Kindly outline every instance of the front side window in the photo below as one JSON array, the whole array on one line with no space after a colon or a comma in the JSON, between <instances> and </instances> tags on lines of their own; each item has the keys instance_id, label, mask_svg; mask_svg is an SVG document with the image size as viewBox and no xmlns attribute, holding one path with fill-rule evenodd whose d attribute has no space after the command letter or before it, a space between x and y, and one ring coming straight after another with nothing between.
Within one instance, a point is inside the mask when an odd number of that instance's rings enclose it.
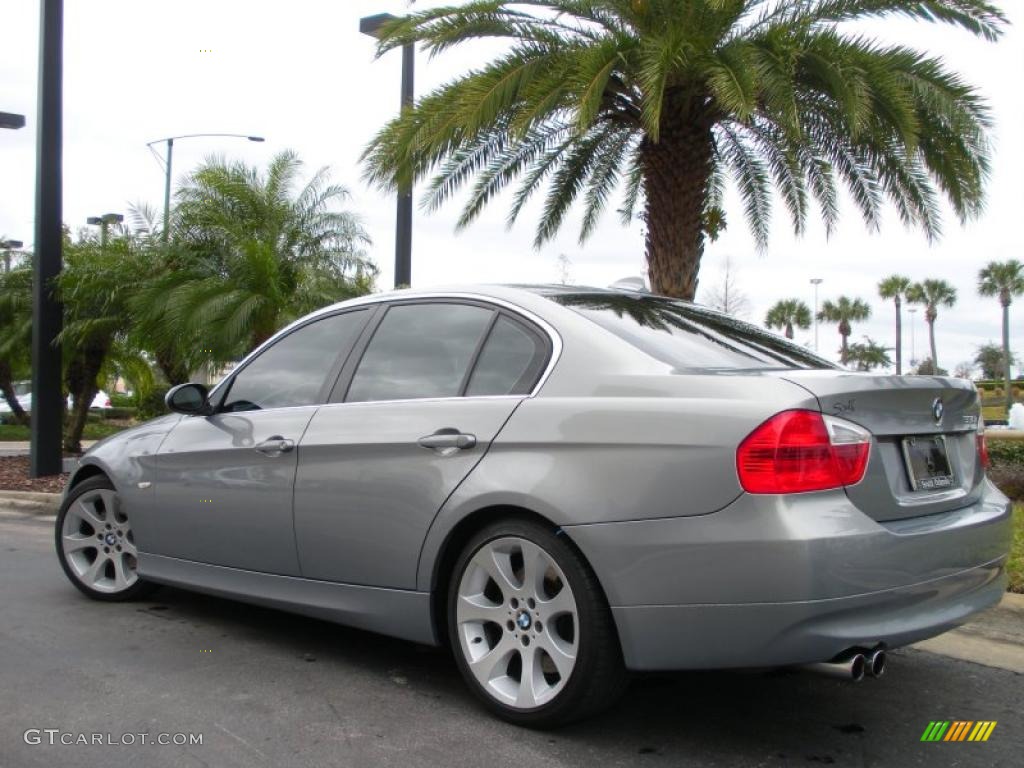
<instances>
[{"instance_id":1,"label":"front side window","mask_svg":"<svg viewBox=\"0 0 1024 768\"><path fill-rule=\"evenodd\" d=\"M230 383L221 411L234 412L309 405L317 403L322 388L339 355L349 350L368 319L368 310L363 309L329 316L315 321L292 332L264 351L243 368Z\"/></svg>"},{"instance_id":2,"label":"front side window","mask_svg":"<svg viewBox=\"0 0 1024 768\"><path fill-rule=\"evenodd\" d=\"M398 304L390 307L374 334L356 370L345 400L353 402L448 397L460 396L464 378L476 351L494 316L494 311L475 305L432 303L428 304Z\"/></svg>"}]
</instances>

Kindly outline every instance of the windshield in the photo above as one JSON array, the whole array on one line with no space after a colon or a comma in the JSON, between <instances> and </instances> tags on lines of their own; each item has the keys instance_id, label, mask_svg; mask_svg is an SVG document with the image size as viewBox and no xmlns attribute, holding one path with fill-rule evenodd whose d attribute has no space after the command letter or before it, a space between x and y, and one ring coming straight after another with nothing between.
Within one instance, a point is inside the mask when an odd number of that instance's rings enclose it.
<instances>
[{"instance_id":1,"label":"windshield","mask_svg":"<svg viewBox=\"0 0 1024 768\"><path fill-rule=\"evenodd\" d=\"M781 369L830 369L836 366L794 343L755 326L714 311L680 301L655 296L587 293L550 294L549 299L572 309L651 356L682 372L694 372Z\"/></svg>"}]
</instances>

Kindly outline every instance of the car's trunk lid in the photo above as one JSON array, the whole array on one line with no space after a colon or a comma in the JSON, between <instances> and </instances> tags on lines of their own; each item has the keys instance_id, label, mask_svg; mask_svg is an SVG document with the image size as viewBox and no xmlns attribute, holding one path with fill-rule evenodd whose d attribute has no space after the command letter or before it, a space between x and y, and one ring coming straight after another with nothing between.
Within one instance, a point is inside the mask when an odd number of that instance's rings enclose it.
<instances>
[{"instance_id":1,"label":"car's trunk lid","mask_svg":"<svg viewBox=\"0 0 1024 768\"><path fill-rule=\"evenodd\" d=\"M866 427L874 437L871 457L863 481L846 489L850 499L867 514L880 522L937 513L967 505L979 492L984 473L977 456L976 436L980 413L980 403L976 390L969 381L947 377L874 375L831 370L779 371L780 377L809 391L818 399L822 411ZM948 464L948 473L942 463L943 453Z\"/></svg>"}]
</instances>

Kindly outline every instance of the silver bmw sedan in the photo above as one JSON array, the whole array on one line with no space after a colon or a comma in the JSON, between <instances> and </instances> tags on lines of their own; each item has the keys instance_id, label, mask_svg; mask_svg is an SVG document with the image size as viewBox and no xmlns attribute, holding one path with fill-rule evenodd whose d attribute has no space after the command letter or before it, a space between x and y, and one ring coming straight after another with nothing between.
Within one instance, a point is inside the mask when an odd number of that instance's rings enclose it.
<instances>
[{"instance_id":1,"label":"silver bmw sedan","mask_svg":"<svg viewBox=\"0 0 1024 768\"><path fill-rule=\"evenodd\" d=\"M260 347L210 391L198 384L180 385L167 394L171 414L104 440L87 452L69 482L56 525L56 552L70 581L92 599L118 601L141 597L156 585L168 584L289 610L421 643L449 646L469 687L491 711L514 723L548 727L604 708L623 689L629 671L808 665L855 679L883 671L886 650L944 632L1001 599L1010 534L1010 503L985 477L987 458L978 394L968 380L850 373L771 333L693 304L626 290L476 286L452 290L395 292L340 303L295 322Z\"/></svg>"}]
</instances>

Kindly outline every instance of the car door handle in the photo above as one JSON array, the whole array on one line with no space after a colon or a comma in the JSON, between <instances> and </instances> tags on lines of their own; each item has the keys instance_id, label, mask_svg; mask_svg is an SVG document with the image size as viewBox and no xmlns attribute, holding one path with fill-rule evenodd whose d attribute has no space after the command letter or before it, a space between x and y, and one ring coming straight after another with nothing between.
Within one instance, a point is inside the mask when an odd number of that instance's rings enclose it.
<instances>
[{"instance_id":1,"label":"car door handle","mask_svg":"<svg viewBox=\"0 0 1024 768\"><path fill-rule=\"evenodd\" d=\"M294 449L295 445L293 440L283 438L282 436L276 435L267 439L255 446L255 450L269 456L277 456L283 453L288 453Z\"/></svg>"},{"instance_id":2,"label":"car door handle","mask_svg":"<svg viewBox=\"0 0 1024 768\"><path fill-rule=\"evenodd\" d=\"M467 449L475 446L477 441L475 435L460 433L453 429L444 429L420 438L417 443L422 447L447 453L451 453L455 450Z\"/></svg>"}]
</instances>

